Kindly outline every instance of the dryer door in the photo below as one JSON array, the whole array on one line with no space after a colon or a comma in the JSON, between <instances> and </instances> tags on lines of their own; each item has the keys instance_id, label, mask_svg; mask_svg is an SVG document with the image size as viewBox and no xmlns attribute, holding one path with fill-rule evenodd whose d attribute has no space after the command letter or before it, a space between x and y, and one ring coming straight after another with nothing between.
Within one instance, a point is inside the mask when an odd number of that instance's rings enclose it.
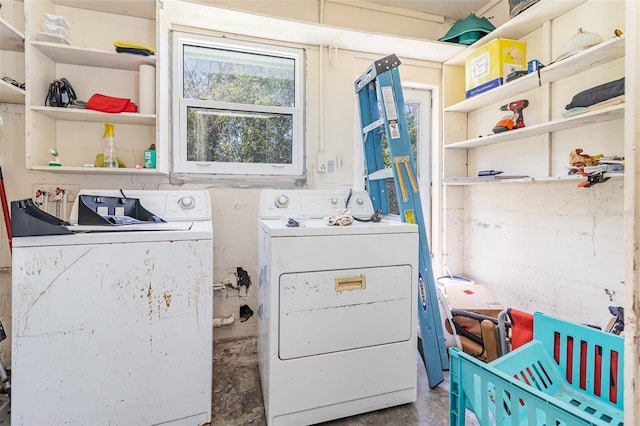
<instances>
[{"instance_id":1,"label":"dryer door","mask_svg":"<svg viewBox=\"0 0 640 426\"><path fill-rule=\"evenodd\" d=\"M290 359L405 341L411 338L415 320L412 316L412 307L415 302L412 282L414 273L410 265L401 265L372 268L335 270L284 274L280 276L279 345L279 358Z\"/></svg>"}]
</instances>

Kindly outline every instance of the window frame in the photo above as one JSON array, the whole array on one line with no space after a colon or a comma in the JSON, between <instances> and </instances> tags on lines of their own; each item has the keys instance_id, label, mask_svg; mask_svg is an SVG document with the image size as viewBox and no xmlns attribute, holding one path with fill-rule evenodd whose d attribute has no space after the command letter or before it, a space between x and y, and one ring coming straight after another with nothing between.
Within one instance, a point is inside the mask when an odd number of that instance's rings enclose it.
<instances>
[{"instance_id":1,"label":"window frame","mask_svg":"<svg viewBox=\"0 0 640 426\"><path fill-rule=\"evenodd\" d=\"M300 176L304 173L304 154L305 150L304 131L304 49L272 45L256 42L232 39L224 37L171 30L172 61L171 94L171 124L173 173L231 175ZM192 99L183 98L184 78L183 65L184 45L189 45L210 48L216 48L260 55L294 59L294 107L267 106ZM199 161L187 161L187 111L188 107L219 109L233 111L274 113L292 115L292 133L291 164Z\"/></svg>"}]
</instances>

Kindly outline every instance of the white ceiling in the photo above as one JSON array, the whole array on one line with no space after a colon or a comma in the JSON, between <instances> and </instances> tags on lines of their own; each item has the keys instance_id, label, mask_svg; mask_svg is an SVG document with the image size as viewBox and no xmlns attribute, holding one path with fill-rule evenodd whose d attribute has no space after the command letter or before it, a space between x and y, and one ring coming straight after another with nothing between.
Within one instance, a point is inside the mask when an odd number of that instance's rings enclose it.
<instances>
[{"instance_id":1,"label":"white ceiling","mask_svg":"<svg viewBox=\"0 0 640 426\"><path fill-rule=\"evenodd\" d=\"M365 0L372 3L406 9L418 12L427 13L452 18L457 20L466 18L470 13L478 10L491 1L487 0Z\"/></svg>"}]
</instances>

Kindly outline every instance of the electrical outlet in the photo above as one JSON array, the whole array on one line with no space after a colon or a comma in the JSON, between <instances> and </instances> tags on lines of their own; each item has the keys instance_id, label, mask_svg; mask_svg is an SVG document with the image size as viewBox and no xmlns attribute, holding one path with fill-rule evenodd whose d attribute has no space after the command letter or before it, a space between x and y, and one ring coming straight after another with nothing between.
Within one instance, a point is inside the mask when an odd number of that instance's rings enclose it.
<instances>
[{"instance_id":1,"label":"electrical outlet","mask_svg":"<svg viewBox=\"0 0 640 426\"><path fill-rule=\"evenodd\" d=\"M317 171L320 173L325 173L329 172L329 165L330 157L325 153L318 153L317 156Z\"/></svg>"}]
</instances>

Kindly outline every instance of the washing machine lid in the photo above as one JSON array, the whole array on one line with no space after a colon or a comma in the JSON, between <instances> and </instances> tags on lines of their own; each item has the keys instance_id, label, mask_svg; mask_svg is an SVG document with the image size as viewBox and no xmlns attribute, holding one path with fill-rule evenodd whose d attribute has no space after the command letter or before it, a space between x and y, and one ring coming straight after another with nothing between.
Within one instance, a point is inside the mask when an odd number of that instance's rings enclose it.
<instances>
[{"instance_id":1,"label":"washing machine lid","mask_svg":"<svg viewBox=\"0 0 640 426\"><path fill-rule=\"evenodd\" d=\"M101 244L138 243L146 244L167 241L182 241L213 240L212 221L196 221L194 222L172 222L163 224L167 227L163 230L134 230L124 227L122 231L94 232L81 230L81 226L69 226L73 230L73 234L61 235L29 236L14 238L12 243L14 248L52 246L85 245L95 246Z\"/></svg>"},{"instance_id":2,"label":"washing machine lid","mask_svg":"<svg viewBox=\"0 0 640 426\"><path fill-rule=\"evenodd\" d=\"M260 219L260 229L270 237L295 237L318 236L358 235L373 234L408 233L418 233L418 225L405 223L384 217L381 222L361 222L355 221L352 225L346 226L334 226L328 225L324 219L310 219L302 221L302 226L298 227L287 227L287 221L285 217L281 219Z\"/></svg>"}]
</instances>

